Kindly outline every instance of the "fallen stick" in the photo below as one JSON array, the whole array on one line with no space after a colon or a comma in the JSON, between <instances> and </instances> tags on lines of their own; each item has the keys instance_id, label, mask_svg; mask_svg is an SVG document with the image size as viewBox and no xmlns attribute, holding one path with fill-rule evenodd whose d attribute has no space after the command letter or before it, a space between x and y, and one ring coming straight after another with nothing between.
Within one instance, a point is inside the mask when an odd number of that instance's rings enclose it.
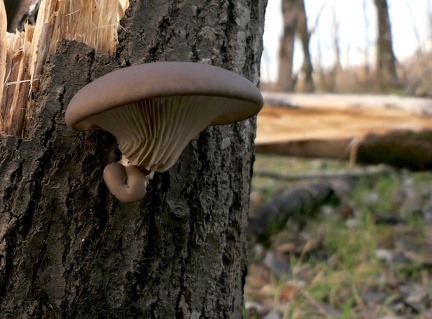
<instances>
[{"instance_id":1,"label":"fallen stick","mask_svg":"<svg viewBox=\"0 0 432 319\"><path fill-rule=\"evenodd\" d=\"M381 165L373 167L369 167L362 169L345 170L319 173L310 173L286 175L265 171L259 171L254 172L254 177L258 176L272 178L285 181L323 179L323 180L308 183L288 189L276 195L251 213L249 219L249 225L248 230L250 235L255 236L261 241L264 242L272 235L282 230L288 221L293 219L300 223L315 216L323 205L336 205L346 196L354 190L358 178L365 177L371 178L389 174L397 174L395 170L387 166Z\"/></svg>"},{"instance_id":2,"label":"fallen stick","mask_svg":"<svg viewBox=\"0 0 432 319\"><path fill-rule=\"evenodd\" d=\"M272 235L277 233L284 228L288 220L293 218L298 221L307 219L314 216L322 205L332 203L338 203L340 199L337 188L341 187L352 190L352 182L345 180L340 180L338 185L329 181L323 181L300 186L287 190L271 199L251 213L249 219L248 230L249 234L257 237L260 241L264 242Z\"/></svg>"},{"instance_id":3,"label":"fallen stick","mask_svg":"<svg viewBox=\"0 0 432 319\"><path fill-rule=\"evenodd\" d=\"M286 181L310 180L321 179L349 178L356 178L390 174L394 172L393 168L383 165L378 165L378 166L362 168L358 168L346 170L315 172L306 173L298 174L282 174L266 170L254 170L254 177L263 177Z\"/></svg>"}]
</instances>

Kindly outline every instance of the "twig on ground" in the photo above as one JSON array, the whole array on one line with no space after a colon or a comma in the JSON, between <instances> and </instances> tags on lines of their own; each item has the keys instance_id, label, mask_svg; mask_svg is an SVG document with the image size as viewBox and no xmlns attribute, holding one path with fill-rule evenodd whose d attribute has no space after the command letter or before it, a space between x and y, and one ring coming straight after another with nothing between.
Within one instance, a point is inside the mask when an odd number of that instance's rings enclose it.
<instances>
[{"instance_id":1,"label":"twig on ground","mask_svg":"<svg viewBox=\"0 0 432 319\"><path fill-rule=\"evenodd\" d=\"M281 174L274 172L266 170L254 170L254 177L263 177L286 181L308 180L321 179L351 178L356 178L390 174L394 172L393 168L383 165L376 166L355 169L343 170L332 171L316 172L311 172L299 174Z\"/></svg>"}]
</instances>

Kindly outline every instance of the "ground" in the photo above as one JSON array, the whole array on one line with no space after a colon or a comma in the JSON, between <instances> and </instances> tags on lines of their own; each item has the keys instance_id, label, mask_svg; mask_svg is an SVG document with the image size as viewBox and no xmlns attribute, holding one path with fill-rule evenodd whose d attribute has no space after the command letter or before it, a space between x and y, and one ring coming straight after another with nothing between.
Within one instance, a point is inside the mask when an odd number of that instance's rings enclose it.
<instances>
[{"instance_id":1,"label":"ground","mask_svg":"<svg viewBox=\"0 0 432 319\"><path fill-rule=\"evenodd\" d=\"M245 318L287 319L304 318L384 318L432 318L432 184L432 174L428 172L413 173L405 170L395 170L389 174L357 179L353 190L342 196L337 205L323 204L316 215L306 216L301 223L296 219L289 220L282 231L272 234L269 240L265 243L250 239L249 266L245 289ZM347 162L312 160L258 155L255 165L255 171L265 168L281 174L349 169ZM285 182L257 176L253 181L251 212L280 192L308 182L303 181Z\"/></svg>"}]
</instances>

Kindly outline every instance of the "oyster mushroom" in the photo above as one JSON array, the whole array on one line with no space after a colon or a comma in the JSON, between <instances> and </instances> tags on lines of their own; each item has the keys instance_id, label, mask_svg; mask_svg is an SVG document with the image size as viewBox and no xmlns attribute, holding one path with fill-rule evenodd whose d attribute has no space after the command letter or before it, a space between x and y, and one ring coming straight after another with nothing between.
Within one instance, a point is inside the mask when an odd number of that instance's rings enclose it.
<instances>
[{"instance_id":1,"label":"oyster mushroom","mask_svg":"<svg viewBox=\"0 0 432 319\"><path fill-rule=\"evenodd\" d=\"M105 169L104 179L110 191L119 199L125 201L138 201L145 196L146 175L152 172L162 172L167 170L176 162L189 141L210 125L218 125L227 124L246 119L259 112L263 104L261 93L250 81L230 71L211 65L187 62L157 62L124 68L105 75L90 83L80 90L71 100L65 115L66 124L73 129L80 131L100 129L110 132L117 138L118 146L128 164L109 166ZM129 188L144 188L144 192L134 191ZM124 196L124 192L139 194L135 196Z\"/></svg>"}]
</instances>

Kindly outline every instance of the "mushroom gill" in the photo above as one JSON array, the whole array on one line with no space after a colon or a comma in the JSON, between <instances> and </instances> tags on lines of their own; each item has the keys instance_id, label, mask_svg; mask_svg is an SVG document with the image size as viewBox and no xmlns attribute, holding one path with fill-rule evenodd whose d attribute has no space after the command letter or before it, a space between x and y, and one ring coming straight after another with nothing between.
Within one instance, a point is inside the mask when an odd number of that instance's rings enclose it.
<instances>
[{"instance_id":1,"label":"mushroom gill","mask_svg":"<svg viewBox=\"0 0 432 319\"><path fill-rule=\"evenodd\" d=\"M202 107L207 103L211 103L211 99L224 99L220 97L198 96L176 96L174 97L154 98L129 104L92 116L89 120L101 128L116 136L120 151L128 159L131 164L136 165L149 171L155 171L162 172L167 170L176 162L186 145L200 132L209 126L221 112L216 108ZM227 99L226 103L230 103Z\"/></svg>"}]
</instances>

